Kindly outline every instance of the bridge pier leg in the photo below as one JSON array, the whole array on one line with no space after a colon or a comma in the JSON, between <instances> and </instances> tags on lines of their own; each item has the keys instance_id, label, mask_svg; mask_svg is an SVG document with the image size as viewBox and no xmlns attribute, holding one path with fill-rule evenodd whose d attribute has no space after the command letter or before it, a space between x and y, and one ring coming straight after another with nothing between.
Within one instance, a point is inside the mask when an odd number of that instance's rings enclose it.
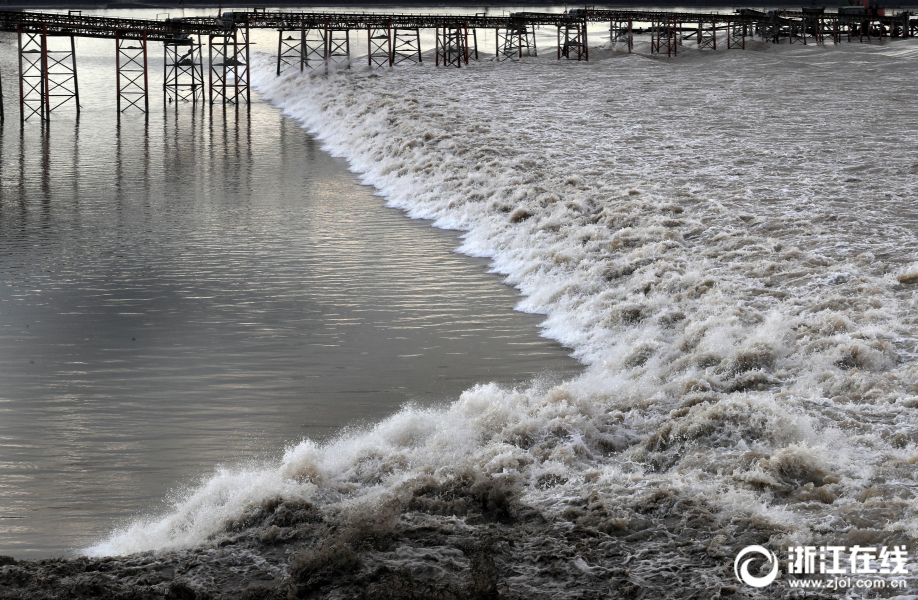
<instances>
[{"instance_id":1,"label":"bridge pier leg","mask_svg":"<svg viewBox=\"0 0 918 600\"><path fill-rule=\"evenodd\" d=\"M25 31L20 24L17 29L19 68L20 108L20 116L23 123L33 116L38 116L40 120L46 120L47 58L46 54L47 42L44 26L41 32Z\"/></svg>"},{"instance_id":2,"label":"bridge pier leg","mask_svg":"<svg viewBox=\"0 0 918 600\"><path fill-rule=\"evenodd\" d=\"M668 57L677 56L677 23L675 17L666 16L659 20L655 20L651 22L651 54L662 54L665 49Z\"/></svg>"},{"instance_id":3,"label":"bridge pier leg","mask_svg":"<svg viewBox=\"0 0 918 600\"><path fill-rule=\"evenodd\" d=\"M0 71L0 125L3 125L5 121L4 105L3 98L2 74Z\"/></svg>"},{"instance_id":4,"label":"bridge pier leg","mask_svg":"<svg viewBox=\"0 0 918 600\"><path fill-rule=\"evenodd\" d=\"M468 44L468 31L467 24L435 26L436 48L436 66L440 66L442 60L443 66L455 66L459 69L464 62L467 66L469 57Z\"/></svg>"},{"instance_id":5,"label":"bridge pier leg","mask_svg":"<svg viewBox=\"0 0 918 600\"><path fill-rule=\"evenodd\" d=\"M745 49L745 39L748 34L748 26L746 22L734 21L730 20L727 25L727 49L739 48L740 49Z\"/></svg>"},{"instance_id":6,"label":"bridge pier leg","mask_svg":"<svg viewBox=\"0 0 918 600\"><path fill-rule=\"evenodd\" d=\"M326 28L325 42L325 60L327 65L336 57L344 57L346 66L350 69L350 29L340 29ZM341 34L344 34L342 39Z\"/></svg>"},{"instance_id":7,"label":"bridge pier leg","mask_svg":"<svg viewBox=\"0 0 918 600\"><path fill-rule=\"evenodd\" d=\"M247 24L243 27L237 27L231 33L219 34L213 34L209 36L209 77L210 99L211 105L216 101L221 102L224 106L228 103L237 104L241 101L250 102L249 69L249 29Z\"/></svg>"},{"instance_id":8,"label":"bridge pier leg","mask_svg":"<svg viewBox=\"0 0 918 600\"><path fill-rule=\"evenodd\" d=\"M164 64L164 99L165 103L191 102L196 103L204 98L203 67L200 40L187 39L164 42L165 59Z\"/></svg>"},{"instance_id":9,"label":"bridge pier leg","mask_svg":"<svg viewBox=\"0 0 918 600\"><path fill-rule=\"evenodd\" d=\"M632 19L630 18L626 21L610 21L610 41L614 44L624 41L626 44L628 53L633 52L633 40Z\"/></svg>"},{"instance_id":10,"label":"bridge pier leg","mask_svg":"<svg viewBox=\"0 0 918 600\"><path fill-rule=\"evenodd\" d=\"M298 31L296 38L291 35L284 38L285 29L278 29L278 43L277 66L276 74L279 76L284 68L287 66L299 67L302 72L304 63L303 50L304 46L303 41L303 30Z\"/></svg>"},{"instance_id":11,"label":"bridge pier leg","mask_svg":"<svg viewBox=\"0 0 918 600\"><path fill-rule=\"evenodd\" d=\"M395 28L393 34L393 49L392 64L395 65L405 61L421 63L422 61L419 28ZM476 49L476 59L477 57L477 47Z\"/></svg>"},{"instance_id":12,"label":"bridge pier leg","mask_svg":"<svg viewBox=\"0 0 918 600\"><path fill-rule=\"evenodd\" d=\"M504 29L497 29L496 41L497 43L497 50L496 57L498 61L508 60L521 60L524 55L531 56L537 56L537 51L535 40L534 29L529 27L524 21L519 23L515 23Z\"/></svg>"},{"instance_id":13,"label":"bridge pier leg","mask_svg":"<svg viewBox=\"0 0 918 600\"><path fill-rule=\"evenodd\" d=\"M385 27L378 27L368 26L367 30L368 40L368 67L381 66L393 66L393 56L391 30L391 23L386 23Z\"/></svg>"},{"instance_id":14,"label":"bridge pier leg","mask_svg":"<svg viewBox=\"0 0 918 600\"><path fill-rule=\"evenodd\" d=\"M314 27L306 28L305 25L301 29L301 35L302 55L301 70L310 66L310 58L315 62L324 64L326 54L325 27Z\"/></svg>"},{"instance_id":15,"label":"bridge pier leg","mask_svg":"<svg viewBox=\"0 0 918 600\"><path fill-rule=\"evenodd\" d=\"M707 27L708 24L704 22L698 22L697 43L699 49L710 48L713 50L717 50L717 29L716 22L710 22L710 28Z\"/></svg>"},{"instance_id":16,"label":"bridge pier leg","mask_svg":"<svg viewBox=\"0 0 918 600\"><path fill-rule=\"evenodd\" d=\"M575 59L578 61L585 60L586 54L585 23L568 23L558 26L558 61L563 57L569 60Z\"/></svg>"},{"instance_id":17,"label":"bridge pier leg","mask_svg":"<svg viewBox=\"0 0 918 600\"><path fill-rule=\"evenodd\" d=\"M116 32L115 36L116 46L116 83L118 92L117 99L117 110L119 115L133 107L147 114L149 109L148 88L148 65L146 32L139 40L126 39L121 36L121 32ZM132 42L139 45L130 45Z\"/></svg>"},{"instance_id":18,"label":"bridge pier leg","mask_svg":"<svg viewBox=\"0 0 918 600\"><path fill-rule=\"evenodd\" d=\"M797 42L801 42L805 45L807 45L807 39L805 27L805 22L801 20L790 20L789 29L789 44L793 44Z\"/></svg>"}]
</instances>

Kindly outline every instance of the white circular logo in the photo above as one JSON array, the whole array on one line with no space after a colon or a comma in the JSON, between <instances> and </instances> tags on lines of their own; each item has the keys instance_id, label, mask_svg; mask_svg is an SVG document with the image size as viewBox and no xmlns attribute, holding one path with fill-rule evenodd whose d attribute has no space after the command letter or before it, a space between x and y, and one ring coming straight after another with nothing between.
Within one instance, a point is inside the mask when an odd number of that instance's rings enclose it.
<instances>
[{"instance_id":1,"label":"white circular logo","mask_svg":"<svg viewBox=\"0 0 918 600\"><path fill-rule=\"evenodd\" d=\"M737 579L750 586L759 588L767 586L775 580L778 574L779 565L777 556L774 553L759 545L753 545L745 548L738 554L734 562L734 568ZM755 554L765 558L773 565L769 573L762 577L757 577L749 573L749 569L750 563L754 561L755 557L747 559L740 564L742 559L748 554Z\"/></svg>"}]
</instances>

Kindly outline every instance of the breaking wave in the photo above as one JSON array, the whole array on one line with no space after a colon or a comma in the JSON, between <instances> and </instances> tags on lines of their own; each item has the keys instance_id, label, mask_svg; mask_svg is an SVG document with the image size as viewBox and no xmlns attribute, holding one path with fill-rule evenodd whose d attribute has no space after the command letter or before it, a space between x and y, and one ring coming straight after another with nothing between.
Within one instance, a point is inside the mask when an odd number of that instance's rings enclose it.
<instances>
[{"instance_id":1,"label":"breaking wave","mask_svg":"<svg viewBox=\"0 0 918 600\"><path fill-rule=\"evenodd\" d=\"M917 536L915 464L918 460L918 367L915 363L916 193L918 182L916 121L907 117L917 84L900 76L915 67L916 42L903 40L889 47L851 44L836 48L767 48L666 61L609 53L587 64L534 60L515 65L488 63L457 71L424 65L389 70L274 76L270 57L258 57L252 74L258 92L307 128L393 205L438 227L465 231L460 252L491 259L494 270L524 293L519 310L545 314L544 333L566 345L587 367L583 376L561 383L534 382L524 390L478 384L446 408L408 407L372 428L348 431L325 445L306 440L290 446L277 466L223 471L176 501L169 515L137 521L86 552L94 556L190 548L213 541L284 502L321 511L325 520L378 529L417 514L447 516L437 527L473 527L480 522L508 523L536 513L542 522L650 546L654 527L668 528L667 544L703 540L708 558L726 565L742 543L888 543ZM604 568L585 557L569 557L579 575ZM871 86L848 85L869 73Z\"/></svg>"}]
</instances>

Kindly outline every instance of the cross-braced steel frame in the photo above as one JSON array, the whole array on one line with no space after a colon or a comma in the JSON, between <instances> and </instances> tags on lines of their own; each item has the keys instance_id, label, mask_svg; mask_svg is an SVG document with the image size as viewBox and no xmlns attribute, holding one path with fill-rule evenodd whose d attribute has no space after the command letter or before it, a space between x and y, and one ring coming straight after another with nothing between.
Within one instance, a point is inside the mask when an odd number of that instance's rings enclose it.
<instances>
[{"instance_id":1,"label":"cross-braced steel frame","mask_svg":"<svg viewBox=\"0 0 918 600\"><path fill-rule=\"evenodd\" d=\"M699 20L697 34L697 44L699 49L709 48L713 50L717 50L717 23L713 21L709 22Z\"/></svg>"},{"instance_id":2,"label":"cross-braced steel frame","mask_svg":"<svg viewBox=\"0 0 918 600\"><path fill-rule=\"evenodd\" d=\"M399 28L395 27L393 31L393 65L397 65L404 61L422 63L419 28Z\"/></svg>"},{"instance_id":3,"label":"cross-braced steel frame","mask_svg":"<svg viewBox=\"0 0 918 600\"><path fill-rule=\"evenodd\" d=\"M218 103L225 105L229 103L238 105L241 101L250 102L249 72L249 30L247 25L235 28L230 32L223 34L209 36L209 77L210 99L211 104Z\"/></svg>"},{"instance_id":4,"label":"cross-braced steel frame","mask_svg":"<svg viewBox=\"0 0 918 600\"><path fill-rule=\"evenodd\" d=\"M368 64L371 68L375 66L393 66L392 41L392 31L391 24L387 23L379 26L368 26L367 30L368 42Z\"/></svg>"},{"instance_id":5,"label":"cross-braced steel frame","mask_svg":"<svg viewBox=\"0 0 918 600\"><path fill-rule=\"evenodd\" d=\"M436 66L452 66L461 67L463 63L468 66L469 58L468 35L468 27L462 24L435 27L436 49Z\"/></svg>"},{"instance_id":6,"label":"cross-braced steel frame","mask_svg":"<svg viewBox=\"0 0 918 600\"><path fill-rule=\"evenodd\" d=\"M303 71L305 64L305 56L303 52L305 45L305 25L293 35L283 29L278 29L278 44L277 67L276 72L278 77L286 67L292 67ZM288 33L287 37L283 36Z\"/></svg>"},{"instance_id":7,"label":"cross-braced steel frame","mask_svg":"<svg viewBox=\"0 0 918 600\"><path fill-rule=\"evenodd\" d=\"M534 27L524 22L513 22L508 27L497 29L496 41L497 45L496 57L498 61L511 60L520 60L525 56L537 56Z\"/></svg>"},{"instance_id":8,"label":"cross-braced steel frame","mask_svg":"<svg viewBox=\"0 0 918 600\"><path fill-rule=\"evenodd\" d=\"M668 56L677 56L677 25L675 17L664 15L652 21L651 28L651 54L661 54L665 51Z\"/></svg>"},{"instance_id":9,"label":"cross-braced steel frame","mask_svg":"<svg viewBox=\"0 0 918 600\"><path fill-rule=\"evenodd\" d=\"M117 99L117 109L119 115L134 107L144 113L148 113L149 108L148 85L148 64L147 41L145 33L140 39L127 39L121 36L119 31L116 35L116 77L118 94Z\"/></svg>"},{"instance_id":10,"label":"cross-braced steel frame","mask_svg":"<svg viewBox=\"0 0 918 600\"><path fill-rule=\"evenodd\" d=\"M623 43L630 54L633 50L633 28L632 19L624 20L616 20L610 21L610 42L615 45Z\"/></svg>"},{"instance_id":11,"label":"cross-braced steel frame","mask_svg":"<svg viewBox=\"0 0 918 600\"><path fill-rule=\"evenodd\" d=\"M21 121L24 122L35 116L42 120L47 119L46 86L46 37L43 32L23 31L21 26L18 32L20 101L20 111Z\"/></svg>"},{"instance_id":12,"label":"cross-braced steel frame","mask_svg":"<svg viewBox=\"0 0 918 600\"><path fill-rule=\"evenodd\" d=\"M164 66L164 96L167 103L174 102L189 102L196 103L204 100L204 84L202 55L200 41L191 38L164 42L165 59Z\"/></svg>"},{"instance_id":13,"label":"cross-braced steel frame","mask_svg":"<svg viewBox=\"0 0 918 600\"><path fill-rule=\"evenodd\" d=\"M589 57L588 51L586 27L586 22L580 23L569 23L558 26L558 57L559 61L562 57L572 60L583 60L588 61Z\"/></svg>"},{"instance_id":14,"label":"cross-braced steel frame","mask_svg":"<svg viewBox=\"0 0 918 600\"><path fill-rule=\"evenodd\" d=\"M20 26L18 33L20 76L20 115L23 122L36 115L42 120L49 119L52 112L71 101L75 103L76 115L80 114L78 79L77 75L74 40L72 36L49 37L44 27L39 31L23 31ZM55 48L51 47L53 38Z\"/></svg>"},{"instance_id":15,"label":"cross-braced steel frame","mask_svg":"<svg viewBox=\"0 0 918 600\"><path fill-rule=\"evenodd\" d=\"M727 49L745 49L746 38L749 36L749 26L746 22L738 21L730 21L727 26Z\"/></svg>"},{"instance_id":16,"label":"cross-braced steel frame","mask_svg":"<svg viewBox=\"0 0 918 600\"><path fill-rule=\"evenodd\" d=\"M350 67L350 29L346 28L326 28L325 33L325 59L326 65L331 65L340 68L341 66Z\"/></svg>"}]
</instances>

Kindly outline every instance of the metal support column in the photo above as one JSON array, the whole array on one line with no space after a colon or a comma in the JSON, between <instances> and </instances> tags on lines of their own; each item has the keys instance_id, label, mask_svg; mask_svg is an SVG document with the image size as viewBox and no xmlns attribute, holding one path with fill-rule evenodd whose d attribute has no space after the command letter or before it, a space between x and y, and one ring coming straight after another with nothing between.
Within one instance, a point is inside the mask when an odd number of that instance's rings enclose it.
<instances>
[{"instance_id":1,"label":"metal support column","mask_svg":"<svg viewBox=\"0 0 918 600\"><path fill-rule=\"evenodd\" d=\"M393 55L391 31L392 30L390 22L384 25L378 26L368 25L367 31L368 37L368 66L372 67L377 66L393 66Z\"/></svg>"},{"instance_id":2,"label":"metal support column","mask_svg":"<svg viewBox=\"0 0 918 600\"><path fill-rule=\"evenodd\" d=\"M745 49L745 40L748 35L748 24L743 21L734 21L730 20L727 25L727 49L735 49L733 48Z\"/></svg>"},{"instance_id":3,"label":"metal support column","mask_svg":"<svg viewBox=\"0 0 918 600\"><path fill-rule=\"evenodd\" d=\"M204 90L202 54L200 40L196 41L191 38L164 41L165 60L164 65L164 99L166 103L179 102L189 102L196 103L204 100Z\"/></svg>"},{"instance_id":4,"label":"metal support column","mask_svg":"<svg viewBox=\"0 0 918 600\"><path fill-rule=\"evenodd\" d=\"M224 105L228 103L237 104L242 101L250 102L249 71L249 29L247 24L243 27L237 27L230 32L223 34L214 34L209 36L209 76L210 98L211 104L218 102Z\"/></svg>"},{"instance_id":5,"label":"metal support column","mask_svg":"<svg viewBox=\"0 0 918 600\"><path fill-rule=\"evenodd\" d=\"M807 34L804 20L791 19L789 25L789 44L793 44L802 41L803 45L807 45Z\"/></svg>"},{"instance_id":6,"label":"metal support column","mask_svg":"<svg viewBox=\"0 0 918 600\"><path fill-rule=\"evenodd\" d=\"M665 51L668 57L677 56L677 37L676 39L677 25L676 20L674 16L665 16L651 21L651 54L661 54Z\"/></svg>"},{"instance_id":7,"label":"metal support column","mask_svg":"<svg viewBox=\"0 0 918 600\"><path fill-rule=\"evenodd\" d=\"M326 33L325 37L326 43L326 50L325 59L327 65L332 64L337 68L341 66L350 67L350 30L346 28L326 28ZM343 64L335 59L344 58Z\"/></svg>"},{"instance_id":8,"label":"metal support column","mask_svg":"<svg viewBox=\"0 0 918 600\"><path fill-rule=\"evenodd\" d=\"M46 106L47 69L46 64L46 37L43 32L24 31L20 24L17 28L19 57L20 116L22 123L35 116L42 120L47 119Z\"/></svg>"},{"instance_id":9,"label":"metal support column","mask_svg":"<svg viewBox=\"0 0 918 600\"><path fill-rule=\"evenodd\" d=\"M450 24L435 27L436 49L436 66L452 66L461 67L463 63L468 64L468 30L465 24Z\"/></svg>"},{"instance_id":10,"label":"metal support column","mask_svg":"<svg viewBox=\"0 0 918 600\"><path fill-rule=\"evenodd\" d=\"M419 28L395 28L393 32L393 40L392 61L393 65L397 65L404 61L422 63Z\"/></svg>"},{"instance_id":11,"label":"metal support column","mask_svg":"<svg viewBox=\"0 0 918 600\"><path fill-rule=\"evenodd\" d=\"M585 23L568 23L558 26L558 57L559 61L563 57L569 60L586 60L586 56Z\"/></svg>"},{"instance_id":12,"label":"metal support column","mask_svg":"<svg viewBox=\"0 0 918 600\"><path fill-rule=\"evenodd\" d=\"M146 32L138 39L122 38L122 31L115 32L116 52L117 109L119 115L133 107L138 109L147 114L149 107L148 95L147 50Z\"/></svg>"},{"instance_id":13,"label":"metal support column","mask_svg":"<svg viewBox=\"0 0 918 600\"><path fill-rule=\"evenodd\" d=\"M633 31L631 17L626 21L610 21L610 41L615 45L621 43L625 43L629 53L633 52Z\"/></svg>"},{"instance_id":14,"label":"metal support column","mask_svg":"<svg viewBox=\"0 0 918 600\"><path fill-rule=\"evenodd\" d=\"M699 49L710 48L713 50L717 50L717 23L713 21L709 23L700 21L698 25L697 38L697 44Z\"/></svg>"},{"instance_id":15,"label":"metal support column","mask_svg":"<svg viewBox=\"0 0 918 600\"><path fill-rule=\"evenodd\" d=\"M514 23L504 29L498 29L496 38L497 48L496 57L498 61L508 60L520 60L525 56L537 56L537 51L535 41L534 28L532 28L524 22Z\"/></svg>"},{"instance_id":16,"label":"metal support column","mask_svg":"<svg viewBox=\"0 0 918 600\"><path fill-rule=\"evenodd\" d=\"M277 65L276 74L279 76L284 69L289 66L303 70L304 61L303 52L303 30L296 30L296 37L289 35L284 37L285 29L278 29L278 42Z\"/></svg>"},{"instance_id":17,"label":"metal support column","mask_svg":"<svg viewBox=\"0 0 918 600\"><path fill-rule=\"evenodd\" d=\"M326 26L305 28L305 25L301 30L302 57L301 70L306 67L310 67L310 60L313 60L313 65L318 64L324 65L326 60Z\"/></svg>"}]
</instances>

